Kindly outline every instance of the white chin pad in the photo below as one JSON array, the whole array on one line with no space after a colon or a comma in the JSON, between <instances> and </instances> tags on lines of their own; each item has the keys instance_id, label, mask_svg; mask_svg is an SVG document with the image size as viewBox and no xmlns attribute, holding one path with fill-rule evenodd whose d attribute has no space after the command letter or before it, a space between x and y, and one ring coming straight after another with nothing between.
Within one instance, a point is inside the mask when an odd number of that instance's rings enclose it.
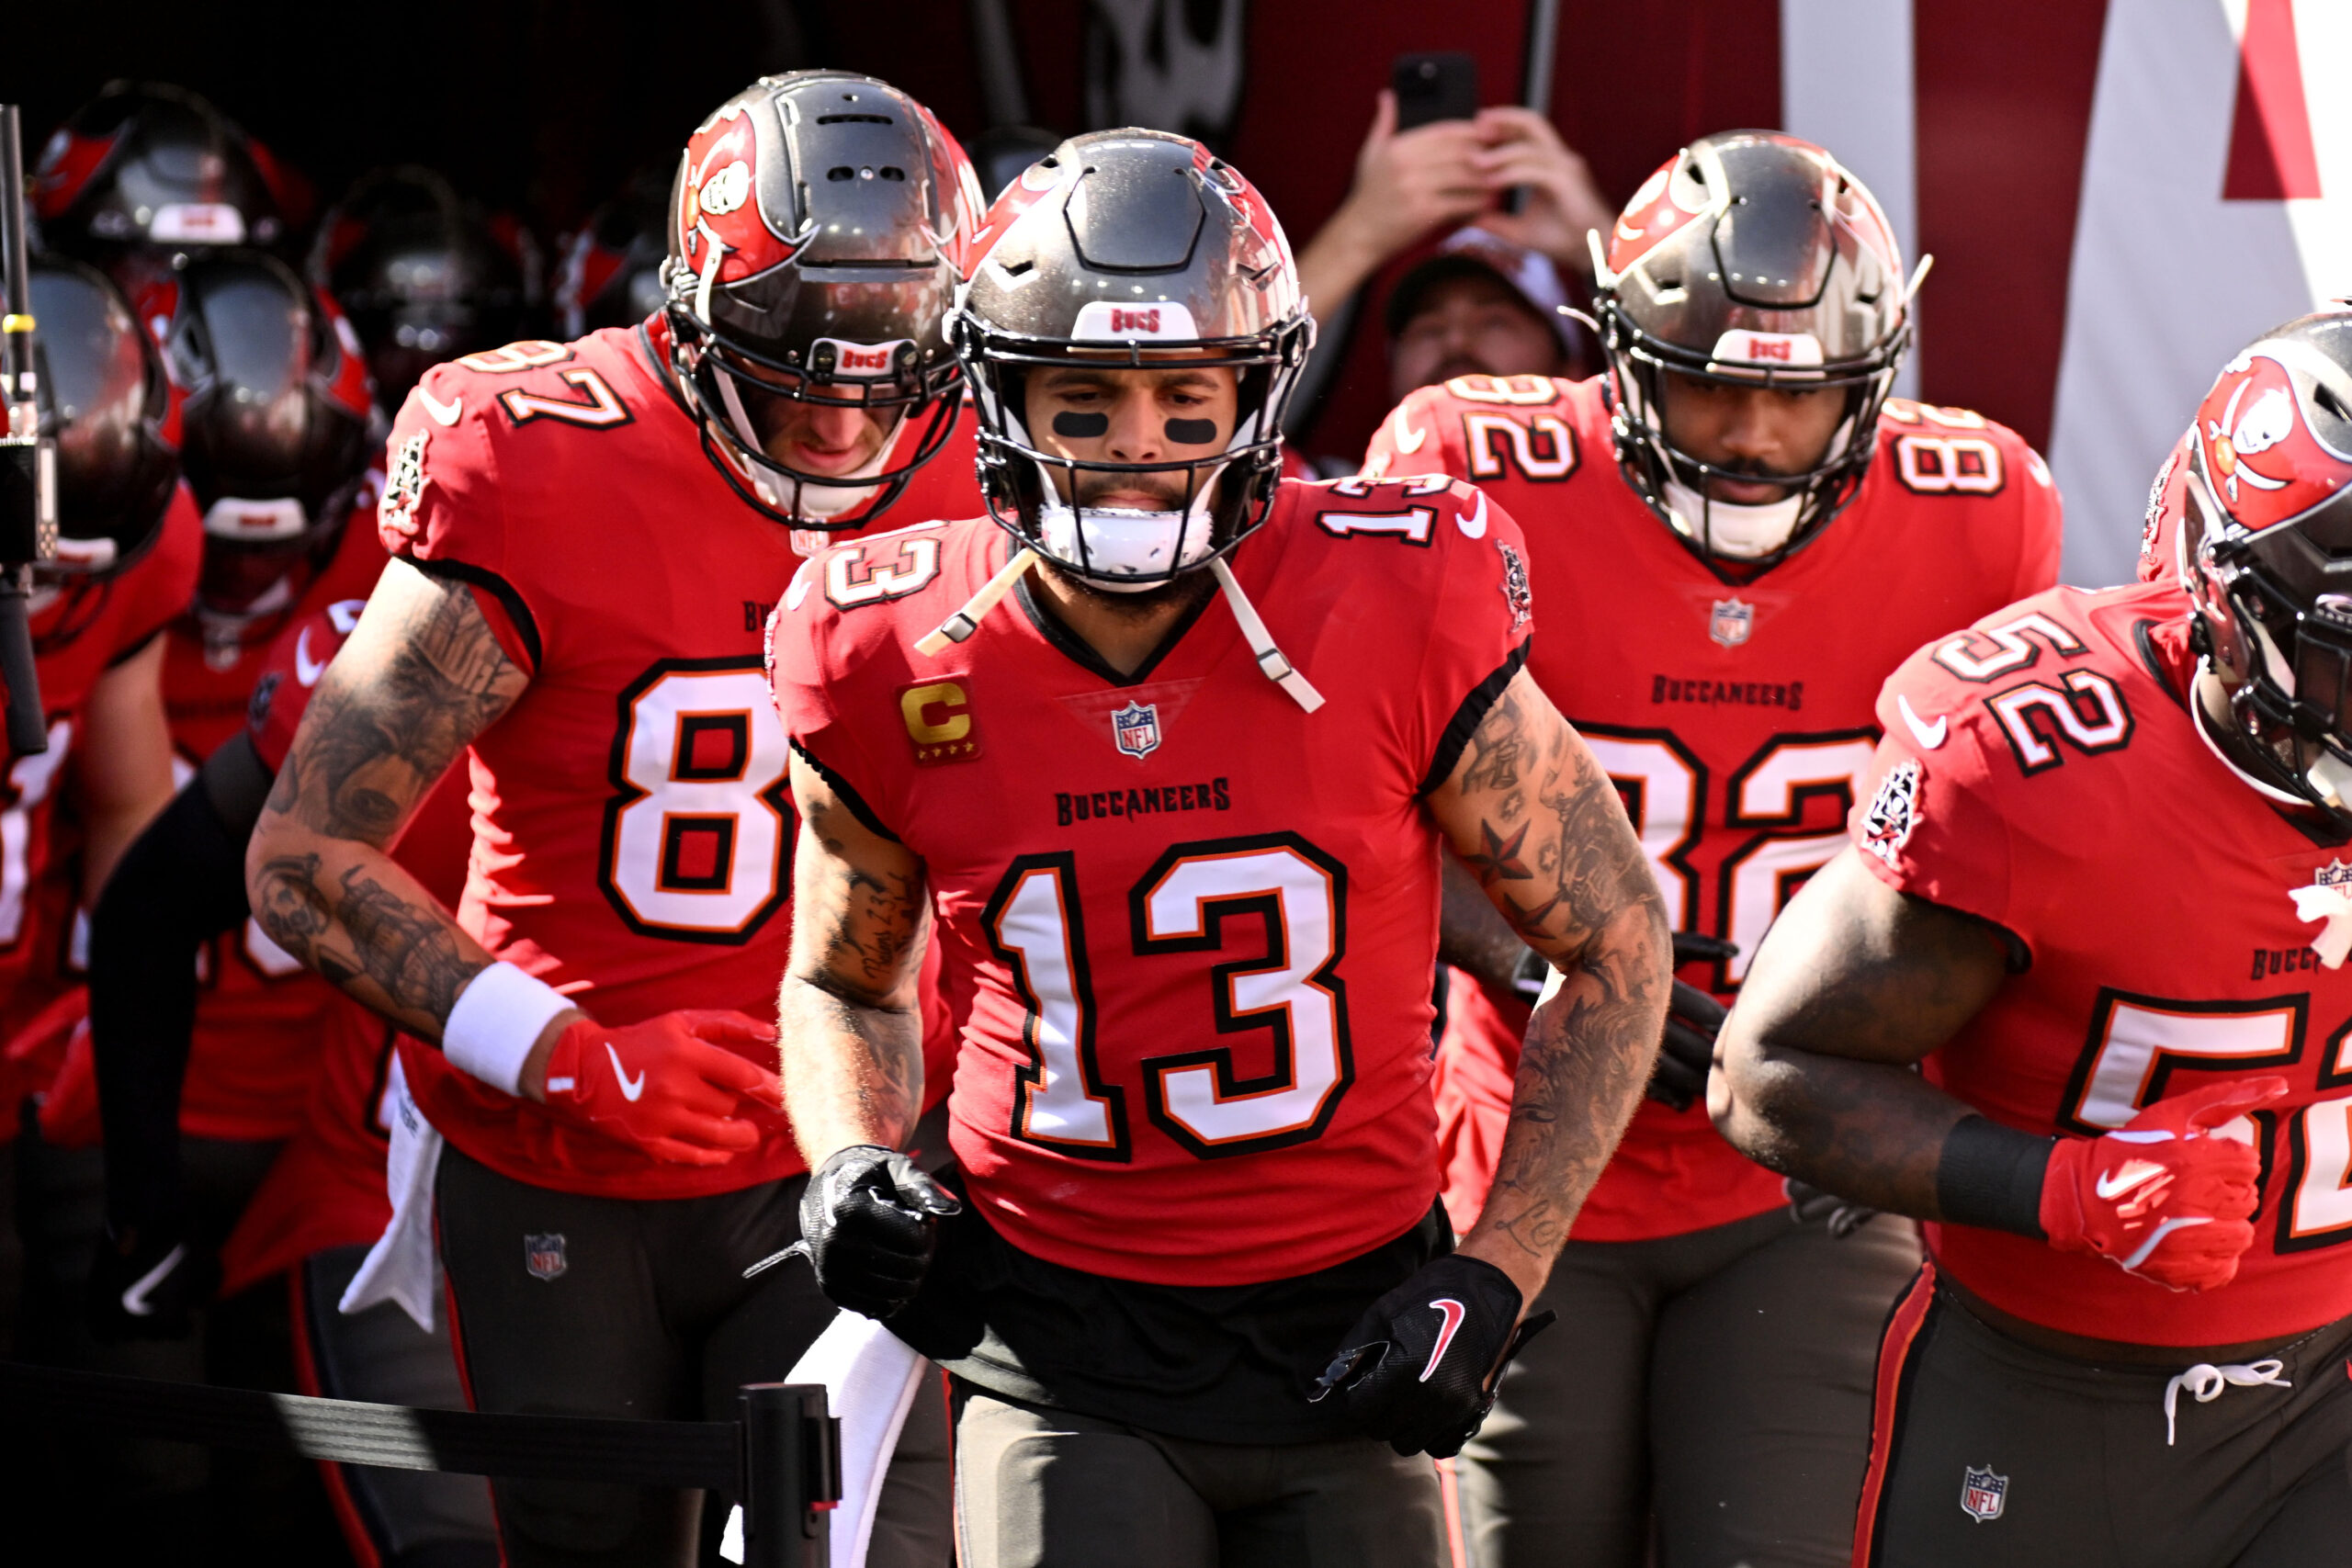
<instances>
[{"instance_id":1,"label":"white chin pad","mask_svg":"<svg viewBox=\"0 0 2352 1568\"><path fill-rule=\"evenodd\" d=\"M1112 591L1142 591L1157 586L1169 574L1200 563L1210 554L1209 525L1201 512L1146 511L1119 508L1079 508L1050 502L1040 511L1040 538L1048 555L1065 562L1087 562L1082 575L1089 583Z\"/></svg>"},{"instance_id":2,"label":"white chin pad","mask_svg":"<svg viewBox=\"0 0 2352 1568\"><path fill-rule=\"evenodd\" d=\"M2332 753L2323 750L2319 760L2307 771L2306 778L2323 798L2340 804L2352 803L2352 770Z\"/></svg>"},{"instance_id":3,"label":"white chin pad","mask_svg":"<svg viewBox=\"0 0 2352 1568\"><path fill-rule=\"evenodd\" d=\"M1792 535L1805 497L1801 491L1764 504L1740 504L1709 500L1691 488L1670 479L1663 489L1679 531L1716 553L1734 559L1756 559L1783 547Z\"/></svg>"}]
</instances>

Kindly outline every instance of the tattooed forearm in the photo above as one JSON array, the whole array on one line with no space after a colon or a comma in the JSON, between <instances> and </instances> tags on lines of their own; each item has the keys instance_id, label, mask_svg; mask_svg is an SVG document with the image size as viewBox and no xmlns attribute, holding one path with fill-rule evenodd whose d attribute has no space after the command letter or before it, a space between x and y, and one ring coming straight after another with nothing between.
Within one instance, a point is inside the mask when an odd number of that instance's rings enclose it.
<instances>
[{"instance_id":1,"label":"tattooed forearm","mask_svg":"<svg viewBox=\"0 0 2352 1568\"><path fill-rule=\"evenodd\" d=\"M928 932L929 913L923 863L902 844L873 831L801 755L794 756L791 782L802 821L795 859L793 953L778 998L786 1105L802 1152L812 1167L854 1143L902 1146L921 1111L924 1089L921 1012L915 988Z\"/></svg>"},{"instance_id":2,"label":"tattooed forearm","mask_svg":"<svg viewBox=\"0 0 2352 1568\"><path fill-rule=\"evenodd\" d=\"M1430 797L1432 807L1461 858L1513 931L1561 972L1559 986L1533 1014L1517 1070L1511 1112L1487 1205L1464 1248L1539 1285L1641 1097L1658 1047L1671 980L1671 936L1662 902L1614 786L1582 741L1524 673L1516 677L1477 728L1453 777Z\"/></svg>"},{"instance_id":3,"label":"tattooed forearm","mask_svg":"<svg viewBox=\"0 0 2352 1568\"><path fill-rule=\"evenodd\" d=\"M491 959L385 852L423 799L471 741L521 695L528 676L508 660L469 591L397 561L388 568L354 636L325 671L264 808L248 851L248 888L257 919L274 942L357 998L425 1038L436 1039L458 992Z\"/></svg>"}]
</instances>

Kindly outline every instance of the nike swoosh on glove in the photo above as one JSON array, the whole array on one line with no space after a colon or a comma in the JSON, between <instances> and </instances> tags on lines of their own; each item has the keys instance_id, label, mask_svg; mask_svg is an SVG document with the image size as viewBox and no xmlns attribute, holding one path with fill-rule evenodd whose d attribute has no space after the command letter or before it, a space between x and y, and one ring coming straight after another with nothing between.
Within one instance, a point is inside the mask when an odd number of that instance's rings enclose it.
<instances>
[{"instance_id":1,"label":"nike swoosh on glove","mask_svg":"<svg viewBox=\"0 0 2352 1568\"><path fill-rule=\"evenodd\" d=\"M878 1320L888 1319L912 1300L935 1253L938 1219L960 1213L961 1203L901 1153L876 1145L851 1145L832 1155L808 1181L800 1201L801 1241L823 1294L839 1307Z\"/></svg>"},{"instance_id":2,"label":"nike swoosh on glove","mask_svg":"<svg viewBox=\"0 0 2352 1568\"><path fill-rule=\"evenodd\" d=\"M93 1336L101 1342L186 1339L194 1329L194 1313L213 1299L221 1274L213 1252L188 1240L175 1224L153 1224L103 1238L94 1259L85 1295L86 1318Z\"/></svg>"},{"instance_id":3,"label":"nike swoosh on glove","mask_svg":"<svg viewBox=\"0 0 2352 1568\"><path fill-rule=\"evenodd\" d=\"M544 1107L552 1117L673 1163L716 1166L759 1145L762 1131L739 1114L744 1099L774 1110L783 1110L775 1028L738 1011L684 1010L618 1028L582 1019L560 1035L546 1067ZM763 1061L746 1059L756 1051Z\"/></svg>"},{"instance_id":4,"label":"nike swoosh on glove","mask_svg":"<svg viewBox=\"0 0 2352 1568\"><path fill-rule=\"evenodd\" d=\"M1679 1113L1704 1097L1716 1035L1727 1014L1725 1009L1710 994L1678 979L1672 984L1662 1048L1645 1093ZM1689 932L1679 932L1673 937L1673 956L1677 967L1693 962L1728 963L1739 951L1733 943Z\"/></svg>"},{"instance_id":5,"label":"nike swoosh on glove","mask_svg":"<svg viewBox=\"0 0 2352 1568\"><path fill-rule=\"evenodd\" d=\"M2229 1081L2157 1101L2143 1110L2125 1128L2095 1139L2059 1139L2047 1164L2040 1202L2040 1221L2052 1247L2103 1256L2131 1273L2173 1290L2204 1291L2228 1284L2255 1236L2249 1219L2258 1203L2259 1158L2245 1115L2290 1092L2285 1077L2264 1076Z\"/></svg>"},{"instance_id":6,"label":"nike swoosh on glove","mask_svg":"<svg viewBox=\"0 0 2352 1568\"><path fill-rule=\"evenodd\" d=\"M1435 1259L1374 1303L1359 1319L1309 1398L1317 1403L1336 1389L1351 1421L1369 1436L1386 1440L1396 1454L1451 1458L1476 1433L1492 1405L1502 1371L1528 1338L1555 1319L1555 1313L1538 1313L1514 1331L1521 1303L1521 1292L1505 1273L1482 1260L1452 1255Z\"/></svg>"}]
</instances>

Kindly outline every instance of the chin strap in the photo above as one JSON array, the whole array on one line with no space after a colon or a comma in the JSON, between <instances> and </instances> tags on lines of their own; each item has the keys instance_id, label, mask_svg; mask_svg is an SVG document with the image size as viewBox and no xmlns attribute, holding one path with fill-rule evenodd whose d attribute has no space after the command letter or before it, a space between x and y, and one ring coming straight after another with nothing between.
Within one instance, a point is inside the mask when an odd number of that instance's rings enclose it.
<instances>
[{"instance_id":1,"label":"chin strap","mask_svg":"<svg viewBox=\"0 0 2352 1568\"><path fill-rule=\"evenodd\" d=\"M1260 670L1308 713L1316 712L1326 701L1304 674L1295 668L1276 646L1266 626L1222 557L1211 560L1209 568L1219 584ZM934 658L950 647L970 638L983 619L1040 557L1034 547L1019 550L946 621L915 643L917 652Z\"/></svg>"},{"instance_id":2,"label":"chin strap","mask_svg":"<svg viewBox=\"0 0 2352 1568\"><path fill-rule=\"evenodd\" d=\"M1277 684L1308 714L1319 709L1325 700L1305 675L1294 668L1276 645L1262 620L1222 557L1211 560L1209 569L1214 573L1261 672Z\"/></svg>"},{"instance_id":3,"label":"chin strap","mask_svg":"<svg viewBox=\"0 0 2352 1568\"><path fill-rule=\"evenodd\" d=\"M937 628L916 641L916 650L928 657L936 657L953 644L964 642L977 631L978 624L1012 588L1018 579L1041 558L1035 549L1025 547L1018 551L952 615Z\"/></svg>"}]
</instances>

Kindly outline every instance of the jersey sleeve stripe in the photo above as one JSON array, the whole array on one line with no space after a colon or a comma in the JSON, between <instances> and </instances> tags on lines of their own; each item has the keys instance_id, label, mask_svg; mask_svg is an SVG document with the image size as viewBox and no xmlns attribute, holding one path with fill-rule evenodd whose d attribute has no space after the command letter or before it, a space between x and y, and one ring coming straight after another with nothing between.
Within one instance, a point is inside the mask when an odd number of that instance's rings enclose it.
<instances>
[{"instance_id":1,"label":"jersey sleeve stripe","mask_svg":"<svg viewBox=\"0 0 2352 1568\"><path fill-rule=\"evenodd\" d=\"M842 798L860 822L871 831L894 842L901 841L898 834L886 826L857 790L842 776L826 764L806 747L797 736L790 740L791 750L800 758Z\"/></svg>"},{"instance_id":2,"label":"jersey sleeve stripe","mask_svg":"<svg viewBox=\"0 0 2352 1568\"><path fill-rule=\"evenodd\" d=\"M1501 665L1481 681L1464 698L1442 734L1429 769L1418 786L1415 794L1425 796L1442 785L1451 774L1476 730L1510 682L1526 663L1532 638L1522 638Z\"/></svg>"},{"instance_id":3,"label":"jersey sleeve stripe","mask_svg":"<svg viewBox=\"0 0 2352 1568\"><path fill-rule=\"evenodd\" d=\"M543 661L543 645L537 624L520 592L496 573L462 561L400 557L428 576L461 582L494 599L497 614L487 604L483 605L486 618L511 657L519 653L527 671L535 676Z\"/></svg>"}]
</instances>

